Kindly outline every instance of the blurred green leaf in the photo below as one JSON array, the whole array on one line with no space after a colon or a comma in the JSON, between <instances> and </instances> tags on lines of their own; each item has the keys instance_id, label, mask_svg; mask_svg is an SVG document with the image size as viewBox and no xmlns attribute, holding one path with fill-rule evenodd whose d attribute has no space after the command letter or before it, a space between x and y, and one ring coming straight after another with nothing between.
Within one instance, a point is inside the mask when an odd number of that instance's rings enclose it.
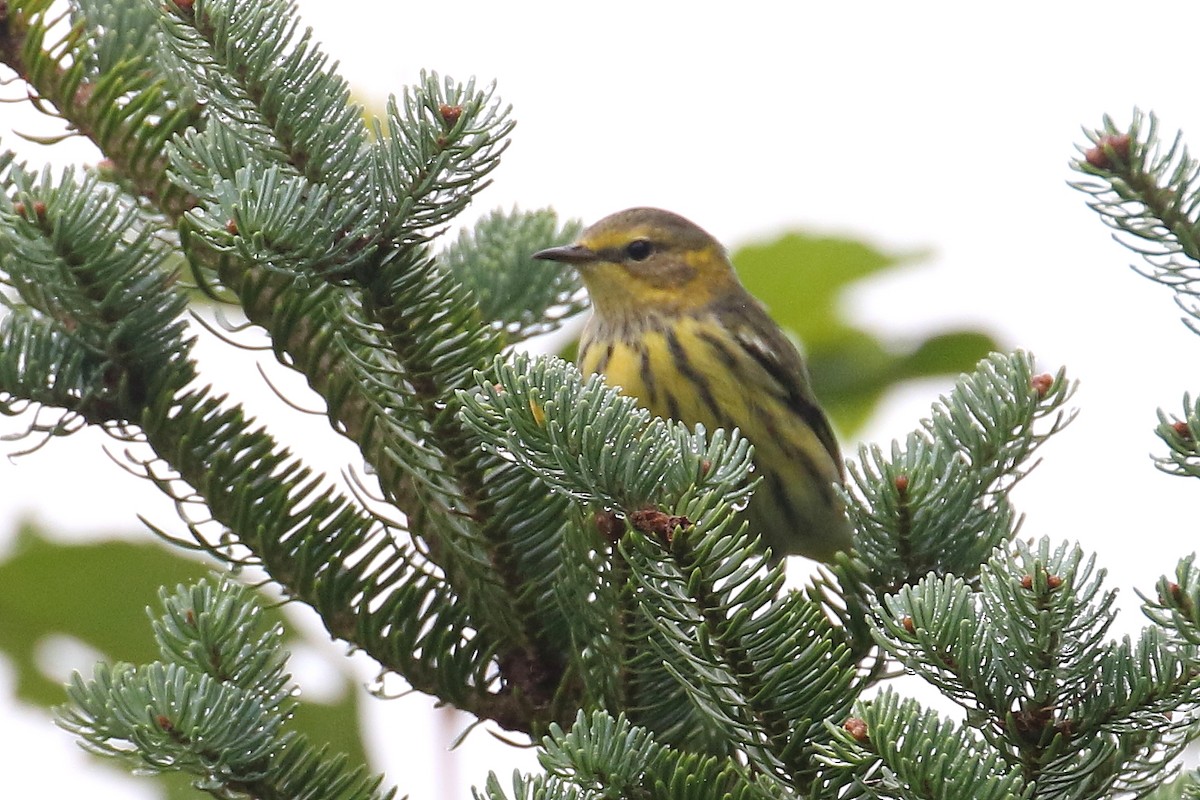
<instances>
[{"instance_id":1,"label":"blurred green leaf","mask_svg":"<svg viewBox=\"0 0 1200 800\"><path fill-rule=\"evenodd\" d=\"M1003 348L988 333L977 330L955 330L938 332L916 341L886 343L870 332L853 325L841 315L840 299L847 290L865 279L912 264L928 256L927 250L890 255L860 241L790 232L773 241L742 247L731 254L741 280L755 296L765 301L775 321L802 340L815 390L837 427L844 435L851 435L865 424L889 389L910 379L955 374L968 370L990 352Z\"/></svg>"},{"instance_id":2,"label":"blurred green leaf","mask_svg":"<svg viewBox=\"0 0 1200 800\"><path fill-rule=\"evenodd\" d=\"M969 362L972 367L984 355L1001 347L993 338L983 332L966 330L949 332L928 337L922 341L903 361L902 379L921 378L944 374L954 369L953 365Z\"/></svg>"},{"instance_id":3,"label":"blurred green leaf","mask_svg":"<svg viewBox=\"0 0 1200 800\"><path fill-rule=\"evenodd\" d=\"M927 257L926 251L897 255L885 254L862 242L843 238L819 237L793 230L768 243L747 245L732 252L731 257L741 279L751 293L765 302L776 321L799 336L810 347L830 336L845 324L840 317L837 303L842 293L853 284L869 277Z\"/></svg>"},{"instance_id":4,"label":"blurred green leaf","mask_svg":"<svg viewBox=\"0 0 1200 800\"><path fill-rule=\"evenodd\" d=\"M211 568L160 544L113 540L76 544L51 541L34 524L21 525L12 555L0 564L0 651L11 660L16 674L17 697L45 709L67 700L61 681L46 676L36 663L39 650L49 637L70 637L102 653L106 660L143 663L159 659L145 608L159 608L158 588L189 583L212 572ZM301 701L292 724L317 742L327 742L357 762L367 762L358 727L358 687L340 658L328 666L341 676L342 687L334 704ZM198 796L185 779L162 780L167 797L192 798ZM294 649L304 638L277 609L270 610L284 624L286 645ZM263 603L269 608L274 601L264 596Z\"/></svg>"}]
</instances>

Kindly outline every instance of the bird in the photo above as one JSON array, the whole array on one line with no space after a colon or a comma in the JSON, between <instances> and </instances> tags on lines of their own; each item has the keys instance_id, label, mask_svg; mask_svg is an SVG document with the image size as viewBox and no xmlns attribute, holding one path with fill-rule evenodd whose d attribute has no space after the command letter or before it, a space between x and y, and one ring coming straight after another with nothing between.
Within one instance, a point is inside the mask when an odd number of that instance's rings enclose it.
<instances>
[{"instance_id":1,"label":"bird","mask_svg":"<svg viewBox=\"0 0 1200 800\"><path fill-rule=\"evenodd\" d=\"M538 251L532 258L563 263L578 270L593 309L581 335L577 363L584 375L597 373L655 415L708 430L738 428L754 447L755 473L761 480L744 511L751 532L759 535L776 562L788 554L829 562L852 547L851 528L837 487L845 480L844 464L832 427L813 393L804 359L759 301L742 285L723 246L706 231L677 213L640 206L609 215L584 230L573 244Z\"/></svg>"}]
</instances>

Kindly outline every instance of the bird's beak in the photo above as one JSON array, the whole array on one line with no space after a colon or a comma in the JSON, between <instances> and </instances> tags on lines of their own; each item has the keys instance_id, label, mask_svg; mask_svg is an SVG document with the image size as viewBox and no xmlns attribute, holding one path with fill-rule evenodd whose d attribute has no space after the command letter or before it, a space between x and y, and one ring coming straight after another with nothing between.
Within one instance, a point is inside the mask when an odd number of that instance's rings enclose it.
<instances>
[{"instance_id":1,"label":"bird's beak","mask_svg":"<svg viewBox=\"0 0 1200 800\"><path fill-rule=\"evenodd\" d=\"M594 251L582 245L574 244L542 250L532 255L533 259L546 260L575 265L588 263L597 260L598 256Z\"/></svg>"}]
</instances>

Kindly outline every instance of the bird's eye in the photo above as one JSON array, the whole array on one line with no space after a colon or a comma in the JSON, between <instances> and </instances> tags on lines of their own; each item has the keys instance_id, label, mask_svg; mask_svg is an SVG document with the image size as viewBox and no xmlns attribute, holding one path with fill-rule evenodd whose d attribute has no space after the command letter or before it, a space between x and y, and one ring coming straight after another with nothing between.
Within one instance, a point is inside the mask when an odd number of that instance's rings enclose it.
<instances>
[{"instance_id":1,"label":"bird's eye","mask_svg":"<svg viewBox=\"0 0 1200 800\"><path fill-rule=\"evenodd\" d=\"M653 245L648 241L643 239L639 239L628 244L625 249L625 254L631 259L635 261L642 261L649 257L653 251Z\"/></svg>"}]
</instances>

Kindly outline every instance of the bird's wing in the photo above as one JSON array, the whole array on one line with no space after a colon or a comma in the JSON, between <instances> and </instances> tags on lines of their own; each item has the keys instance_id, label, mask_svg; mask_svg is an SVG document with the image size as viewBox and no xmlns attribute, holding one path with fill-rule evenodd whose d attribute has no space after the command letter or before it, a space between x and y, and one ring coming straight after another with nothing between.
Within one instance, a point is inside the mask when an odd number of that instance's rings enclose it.
<instances>
[{"instance_id":1,"label":"bird's wing","mask_svg":"<svg viewBox=\"0 0 1200 800\"><path fill-rule=\"evenodd\" d=\"M758 304L754 303L751 308L743 308L738 315L741 319L731 327L740 346L764 371L772 386L791 411L803 420L820 440L837 466L839 473L844 470L841 455L831 427L812 390L806 365L792 341L783 333ZM755 320L756 315L762 315L763 320Z\"/></svg>"}]
</instances>

